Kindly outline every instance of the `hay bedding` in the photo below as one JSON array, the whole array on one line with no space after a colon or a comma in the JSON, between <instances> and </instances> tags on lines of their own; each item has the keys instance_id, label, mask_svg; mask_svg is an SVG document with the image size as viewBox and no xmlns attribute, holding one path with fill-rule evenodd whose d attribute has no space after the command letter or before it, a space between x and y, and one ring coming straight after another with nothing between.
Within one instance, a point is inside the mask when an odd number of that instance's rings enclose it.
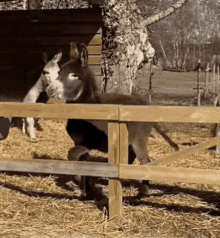
<instances>
[{"instance_id":1,"label":"hay bedding","mask_svg":"<svg viewBox=\"0 0 220 238\"><path fill-rule=\"evenodd\" d=\"M206 237L220 237L220 187L215 185L150 182L150 196L140 200L134 198L137 193L138 181L124 181L123 199L124 207L121 226L114 225L106 218L108 199L83 202L79 200L80 192L78 186L71 181L71 176L55 176L39 174L11 173L1 173L0 178L0 237L128 237ZM36 131L36 135L39 139L35 144L16 127L12 128L8 140L1 142L0 147L2 160L13 160L18 158L22 160L37 158L44 159L54 159L63 160L67 159L68 150L73 147L73 143L66 133L64 120L44 120L42 122L43 131ZM210 136L210 125L194 124L163 124L165 129L172 129L169 135L180 145L181 149L185 149L191 145L201 141ZM212 150L206 150L178 161L174 161L166 166L220 169L220 160ZM173 153L171 148L161 137L149 138L150 157L158 159ZM108 194L105 179L99 185ZM95 152L90 156L102 156Z\"/></svg>"}]
</instances>

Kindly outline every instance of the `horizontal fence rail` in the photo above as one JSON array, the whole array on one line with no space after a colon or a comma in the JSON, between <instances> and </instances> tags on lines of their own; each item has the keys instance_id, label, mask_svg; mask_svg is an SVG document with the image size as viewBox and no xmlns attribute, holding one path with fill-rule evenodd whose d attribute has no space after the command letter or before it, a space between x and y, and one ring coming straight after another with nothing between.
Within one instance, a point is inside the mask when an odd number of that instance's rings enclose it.
<instances>
[{"instance_id":1,"label":"horizontal fence rail","mask_svg":"<svg viewBox=\"0 0 220 238\"><path fill-rule=\"evenodd\" d=\"M177 182L190 183L209 184L213 184L220 185L220 170L203 169L179 168L164 167L154 166L150 167L146 166L134 165L120 165L119 168L119 178L128 179L133 179L148 180L168 182L172 182L176 183Z\"/></svg>"},{"instance_id":2,"label":"horizontal fence rail","mask_svg":"<svg viewBox=\"0 0 220 238\"><path fill-rule=\"evenodd\" d=\"M8 161L0 160L0 171L15 171L26 172L39 173L62 174L71 175L75 174L79 175L94 176L104 177L115 178L119 177L119 170L117 165L111 165L107 163L87 162L75 161L68 161L52 160L34 159L36 160L14 161Z\"/></svg>"},{"instance_id":3,"label":"horizontal fence rail","mask_svg":"<svg viewBox=\"0 0 220 238\"><path fill-rule=\"evenodd\" d=\"M153 180L171 182L197 183L214 184L220 185L220 170L185 168L180 168L160 167L162 165L207 148L220 144L220 138L212 138L190 148L176 153L167 157L154 161L144 166L132 165L128 165L128 136L129 134L126 122L163 122L220 123L220 109L216 107L186 107L164 106L135 106L113 105L79 104L70 104L58 103L54 104L10 103L0 102L0 116L9 117L30 117L53 118L62 118L67 119L69 118L95 120L104 120L108 121L108 129L109 145L108 161L87 162L44 160L35 159L35 160L0 161L0 171L11 171L41 173L62 174L105 177L109 178L109 216L114 222L119 223L122 211L122 179L132 179Z\"/></svg>"},{"instance_id":4,"label":"horizontal fence rail","mask_svg":"<svg viewBox=\"0 0 220 238\"><path fill-rule=\"evenodd\" d=\"M80 104L66 104L58 103L54 104L28 103L22 103L0 102L0 116L9 117L30 117L53 118L66 118L85 119L108 120L122 121L149 122L180 122L203 123L220 123L220 108L214 107L204 107L162 106L134 106L114 105Z\"/></svg>"},{"instance_id":5,"label":"horizontal fence rail","mask_svg":"<svg viewBox=\"0 0 220 238\"><path fill-rule=\"evenodd\" d=\"M220 108L212 107L200 107L168 106L120 106L119 111L120 109L120 121L132 121L143 122L147 121L158 122L181 122L202 123L220 123Z\"/></svg>"},{"instance_id":6,"label":"horizontal fence rail","mask_svg":"<svg viewBox=\"0 0 220 238\"><path fill-rule=\"evenodd\" d=\"M119 120L119 116L118 109L117 105L107 105L85 104L78 105L74 104L67 104L59 103L53 104L31 103L12 103L6 102L8 103L0 103L0 116L9 117L30 117L53 118L61 118L66 119L70 118L81 119L85 119L108 120Z\"/></svg>"}]
</instances>

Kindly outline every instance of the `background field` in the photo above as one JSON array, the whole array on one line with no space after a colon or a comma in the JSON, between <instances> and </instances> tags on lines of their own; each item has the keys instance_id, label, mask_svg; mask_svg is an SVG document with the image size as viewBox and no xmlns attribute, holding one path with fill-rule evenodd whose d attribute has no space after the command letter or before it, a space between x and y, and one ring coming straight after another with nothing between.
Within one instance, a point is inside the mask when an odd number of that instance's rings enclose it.
<instances>
[{"instance_id":1,"label":"background field","mask_svg":"<svg viewBox=\"0 0 220 238\"><path fill-rule=\"evenodd\" d=\"M99 190L104 189L104 197L97 193L96 201L88 201L84 202L80 200L80 191L77 183L73 183L71 176L65 176L18 173L1 173L0 178L0 236L7 237L104 237L220 237L220 187L215 185L200 184L166 183L162 181L151 181L149 196L140 200L136 198L139 181L124 181L123 197L123 216L120 226L113 225L107 218L108 200L107 179L94 179ZM42 131L36 130L37 142L31 142L27 135L22 134L18 124L11 129L9 137L6 141L0 142L1 156L2 160L50 159L67 160L69 151L74 145L65 130L66 120L54 120L42 119ZM182 73L155 70L155 74L153 78L153 86L154 94L151 102L156 105L182 105L187 106L194 105L196 92L188 90L196 86L196 72ZM162 127L166 130L169 136L179 145L181 150L188 148L211 137L211 124L169 123L161 123ZM176 167L188 167L220 170L220 159L211 148L166 165ZM152 161L174 153L173 149L157 134L149 139L149 153ZM148 77L145 72L139 74L140 87L148 87ZM91 157L107 156L93 150ZM147 96L147 90L139 90L143 96ZM205 100L202 104L212 105L212 101Z\"/></svg>"}]
</instances>

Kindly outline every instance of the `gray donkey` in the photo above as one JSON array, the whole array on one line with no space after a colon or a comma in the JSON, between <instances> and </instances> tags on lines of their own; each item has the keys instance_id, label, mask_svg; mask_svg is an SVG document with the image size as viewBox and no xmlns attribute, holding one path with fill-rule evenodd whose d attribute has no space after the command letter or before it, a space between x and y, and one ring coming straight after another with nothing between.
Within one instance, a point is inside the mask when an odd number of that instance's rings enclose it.
<instances>
[{"instance_id":1,"label":"gray donkey","mask_svg":"<svg viewBox=\"0 0 220 238\"><path fill-rule=\"evenodd\" d=\"M79 103L94 104L112 104L135 105L147 105L144 99L138 96L131 96L115 94L99 94L94 76L88 66L88 52L85 45L81 44L80 52L74 43L71 43L70 60L61 66L59 75L57 79L51 82L46 91L49 97L62 99L67 103L74 103L81 104ZM66 129L69 135L75 144L74 150L76 153L72 159L75 160L80 160L80 157L84 154L88 154L89 150L96 149L106 153L108 150L108 121L73 119L68 119ZM131 165L137 156L141 162L142 165L151 161L148 154L148 139L153 127L177 150L179 146L172 142L161 130L159 124L155 123L141 122L126 122L129 133L129 157L128 161ZM83 196L88 198L94 192L88 177L85 183ZM139 190L139 197L148 193L148 181L143 181L140 189Z\"/></svg>"}]
</instances>

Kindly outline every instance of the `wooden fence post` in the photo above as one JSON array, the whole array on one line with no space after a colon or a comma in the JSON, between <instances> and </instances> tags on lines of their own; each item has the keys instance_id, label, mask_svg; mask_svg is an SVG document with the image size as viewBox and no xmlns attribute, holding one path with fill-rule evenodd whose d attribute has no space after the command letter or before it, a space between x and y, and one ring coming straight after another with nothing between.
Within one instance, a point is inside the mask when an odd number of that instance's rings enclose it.
<instances>
[{"instance_id":1,"label":"wooden fence post","mask_svg":"<svg viewBox=\"0 0 220 238\"><path fill-rule=\"evenodd\" d=\"M200 63L201 62L199 58L198 62L198 66L197 79L197 106L200 106L201 99L200 88L200 74L201 70Z\"/></svg>"},{"instance_id":2,"label":"wooden fence post","mask_svg":"<svg viewBox=\"0 0 220 238\"><path fill-rule=\"evenodd\" d=\"M219 65L217 68L217 78L216 76L217 83L217 87L216 91L218 96L219 96Z\"/></svg>"},{"instance_id":3,"label":"wooden fence post","mask_svg":"<svg viewBox=\"0 0 220 238\"><path fill-rule=\"evenodd\" d=\"M110 122L109 123L109 153L108 158L109 156L109 162L115 164L128 164L128 131L126 123ZM122 190L122 183L120 179L109 179L109 217L114 223L119 224L121 219L122 213L122 197L123 199Z\"/></svg>"},{"instance_id":4,"label":"wooden fence post","mask_svg":"<svg viewBox=\"0 0 220 238\"><path fill-rule=\"evenodd\" d=\"M210 68L209 67L209 63L207 63L205 74L205 82L204 87L205 89L204 94L204 98L207 98L209 90L209 72Z\"/></svg>"},{"instance_id":5,"label":"wooden fence post","mask_svg":"<svg viewBox=\"0 0 220 238\"><path fill-rule=\"evenodd\" d=\"M212 82L212 93L213 93L216 91L214 90L215 86L215 65L213 65L213 71L211 79L212 79L211 84Z\"/></svg>"},{"instance_id":6,"label":"wooden fence post","mask_svg":"<svg viewBox=\"0 0 220 238\"><path fill-rule=\"evenodd\" d=\"M217 82L216 91L217 95L217 99L214 106L219 106L220 99L219 96L220 98L219 89L219 67L217 67L217 73L216 78ZM216 124L216 137L220 137L220 124ZM220 152L220 145L216 145L216 154L218 154L219 156Z\"/></svg>"},{"instance_id":7,"label":"wooden fence post","mask_svg":"<svg viewBox=\"0 0 220 238\"><path fill-rule=\"evenodd\" d=\"M152 77L154 73L153 71L152 73L152 61L150 61L150 68L149 83L149 104L151 104L152 94L153 94L152 85Z\"/></svg>"},{"instance_id":8,"label":"wooden fence post","mask_svg":"<svg viewBox=\"0 0 220 238\"><path fill-rule=\"evenodd\" d=\"M118 224L120 223L122 207L122 187L121 183L119 179L109 179L109 217L114 223ZM108 143L108 155L109 163L112 164L119 164L120 160L119 155L120 157L119 144L119 122L109 122L108 125L108 138L109 136Z\"/></svg>"}]
</instances>

